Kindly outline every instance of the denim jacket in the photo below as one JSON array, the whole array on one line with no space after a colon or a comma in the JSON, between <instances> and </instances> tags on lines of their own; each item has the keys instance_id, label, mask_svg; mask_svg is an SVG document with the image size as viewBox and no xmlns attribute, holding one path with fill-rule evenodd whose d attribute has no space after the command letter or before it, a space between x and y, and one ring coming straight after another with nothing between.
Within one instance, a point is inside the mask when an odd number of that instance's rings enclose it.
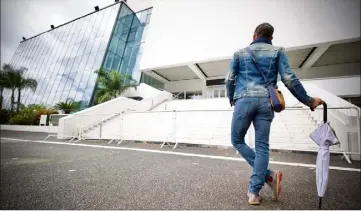
<instances>
[{"instance_id":1,"label":"denim jacket","mask_svg":"<svg viewBox=\"0 0 361 211\"><path fill-rule=\"evenodd\" d=\"M249 47L254 52L254 56L258 64L263 71L263 73L270 84L277 88L277 75L280 74L282 81L292 94L302 103L310 107L314 99L307 95L306 91L293 71L290 69L288 59L285 53L285 48L273 46L269 39L261 37L252 42L252 43ZM266 83L263 77L244 48L235 52L229 65L229 69L225 81L228 97L231 102L243 97L270 97L266 87Z\"/></svg>"}]
</instances>

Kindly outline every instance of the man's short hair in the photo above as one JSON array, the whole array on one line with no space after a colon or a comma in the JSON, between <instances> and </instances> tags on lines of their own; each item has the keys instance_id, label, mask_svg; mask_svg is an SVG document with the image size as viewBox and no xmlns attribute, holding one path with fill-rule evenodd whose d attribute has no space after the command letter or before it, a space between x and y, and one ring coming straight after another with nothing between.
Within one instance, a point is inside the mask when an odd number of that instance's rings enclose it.
<instances>
[{"instance_id":1,"label":"man's short hair","mask_svg":"<svg viewBox=\"0 0 361 211\"><path fill-rule=\"evenodd\" d=\"M261 23L261 24L257 26L254 33L259 37L263 36L266 37L272 37L273 35L274 29L272 25L268 23Z\"/></svg>"}]
</instances>

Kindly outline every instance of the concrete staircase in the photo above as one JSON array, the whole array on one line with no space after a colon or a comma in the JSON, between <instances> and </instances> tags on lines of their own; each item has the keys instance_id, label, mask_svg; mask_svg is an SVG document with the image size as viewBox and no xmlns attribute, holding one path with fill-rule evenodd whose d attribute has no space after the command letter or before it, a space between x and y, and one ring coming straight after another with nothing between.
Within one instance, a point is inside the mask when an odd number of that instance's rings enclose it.
<instances>
[{"instance_id":1,"label":"concrete staircase","mask_svg":"<svg viewBox=\"0 0 361 211\"><path fill-rule=\"evenodd\" d=\"M83 137L83 134L86 134L99 128L99 127L107 122L112 120L120 116L120 113L116 113L111 115L110 115L106 117L105 118L100 120L101 121L94 122L88 125L82 126L80 132L81 133L80 137Z\"/></svg>"}]
</instances>

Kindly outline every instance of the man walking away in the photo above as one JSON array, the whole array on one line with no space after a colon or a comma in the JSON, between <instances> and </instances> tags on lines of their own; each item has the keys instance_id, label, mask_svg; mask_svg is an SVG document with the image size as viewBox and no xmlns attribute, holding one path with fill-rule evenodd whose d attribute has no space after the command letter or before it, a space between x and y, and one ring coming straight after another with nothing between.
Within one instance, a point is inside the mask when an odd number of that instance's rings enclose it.
<instances>
[{"instance_id":1,"label":"man walking away","mask_svg":"<svg viewBox=\"0 0 361 211\"><path fill-rule=\"evenodd\" d=\"M272 108L265 80L248 53L246 48L236 51L231 60L228 73L225 80L228 95L231 105L235 105L231 128L231 140L234 147L250 165L253 169L247 194L249 204L256 205L260 204L261 197L259 193L265 182L269 185L273 193L274 200L277 200L281 191L282 172L268 169L269 157L269 139L271 123L274 117L274 112ZM272 43L274 28L268 23L263 23L256 27L253 37L253 41L249 47L254 56L256 61L266 78L267 82L277 88L277 75L280 74L282 81L291 93L302 103L312 108L315 108L323 103L322 99L309 97L304 88L296 76L289 67L289 63L284 48L273 46ZM255 152L245 143L245 135L252 122L255 129Z\"/></svg>"}]
</instances>

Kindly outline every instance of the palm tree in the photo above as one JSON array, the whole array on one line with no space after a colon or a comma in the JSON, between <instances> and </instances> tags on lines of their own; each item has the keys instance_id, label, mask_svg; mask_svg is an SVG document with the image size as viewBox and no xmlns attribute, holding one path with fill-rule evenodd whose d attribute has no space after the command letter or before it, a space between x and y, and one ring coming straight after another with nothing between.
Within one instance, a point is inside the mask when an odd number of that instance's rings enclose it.
<instances>
[{"instance_id":1,"label":"palm tree","mask_svg":"<svg viewBox=\"0 0 361 211\"><path fill-rule=\"evenodd\" d=\"M99 85L99 89L96 93L97 101L98 103L102 103L115 98L121 95L127 89L132 87L136 89L136 82L132 77L131 75L126 75L122 74L117 71L113 70L114 71L107 71L99 70L95 72L98 73L98 79L97 81Z\"/></svg>"},{"instance_id":2,"label":"palm tree","mask_svg":"<svg viewBox=\"0 0 361 211\"><path fill-rule=\"evenodd\" d=\"M55 105L54 108L56 108L56 109L64 111L65 114L69 114L69 113L78 109L79 109L80 105L80 103L79 102L75 102L75 101L71 99L68 99L64 102L60 102Z\"/></svg>"},{"instance_id":3,"label":"palm tree","mask_svg":"<svg viewBox=\"0 0 361 211\"><path fill-rule=\"evenodd\" d=\"M0 78L0 83L1 83L0 87L1 95L5 87L11 90L11 111L15 110L14 109L15 99L15 90L18 89L17 111L18 112L19 112L21 101L21 91L24 89L31 88L34 92L37 86L37 81L33 79L24 77L24 74L27 69L23 67L22 67L18 69L14 68L12 65L8 64L3 64L2 71ZM2 101L2 97L1 96L1 101Z\"/></svg>"},{"instance_id":4,"label":"palm tree","mask_svg":"<svg viewBox=\"0 0 361 211\"><path fill-rule=\"evenodd\" d=\"M8 88L8 84L6 78L6 76L7 72L3 70L1 70L0 73L0 110L2 109L3 99L3 92L5 88Z\"/></svg>"},{"instance_id":5,"label":"palm tree","mask_svg":"<svg viewBox=\"0 0 361 211\"><path fill-rule=\"evenodd\" d=\"M18 91L17 107L17 111L18 113L20 108L21 102L21 91L24 89L30 88L33 92L36 90L37 86L37 81L34 79L30 78L26 78L25 79L24 74L27 69L22 67L22 68L16 70L17 80L16 86Z\"/></svg>"},{"instance_id":6,"label":"palm tree","mask_svg":"<svg viewBox=\"0 0 361 211\"><path fill-rule=\"evenodd\" d=\"M4 63L6 64L3 64L2 69L3 74L2 75L2 92L4 88L10 89L11 91L11 111L15 110L14 109L15 98L14 94L16 89L17 77L16 71L14 67L12 65L8 64Z\"/></svg>"}]
</instances>

